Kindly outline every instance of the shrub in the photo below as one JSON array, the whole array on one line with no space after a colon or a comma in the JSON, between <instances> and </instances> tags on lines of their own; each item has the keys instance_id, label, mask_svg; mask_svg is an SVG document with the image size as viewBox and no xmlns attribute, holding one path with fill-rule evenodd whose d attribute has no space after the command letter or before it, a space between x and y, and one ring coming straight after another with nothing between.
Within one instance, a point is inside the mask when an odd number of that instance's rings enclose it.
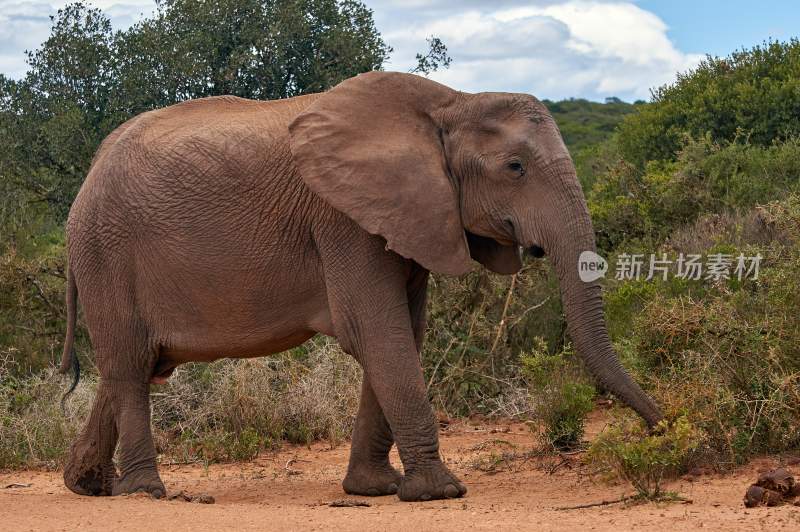
<instances>
[{"instance_id":1,"label":"shrub","mask_svg":"<svg viewBox=\"0 0 800 532\"><path fill-rule=\"evenodd\" d=\"M515 277L503 276L484 271L477 271L460 278L433 275L431 281L428 326L422 357L428 389L435 408L451 416L475 413L513 417L525 417L531 414L530 399L519 363L520 354L528 352L537 337L541 337L551 349L556 349L563 340L563 320L557 282L545 261L531 260Z\"/></svg>"},{"instance_id":2,"label":"shrub","mask_svg":"<svg viewBox=\"0 0 800 532\"><path fill-rule=\"evenodd\" d=\"M642 423L628 418L622 419L615 425L602 432L591 445L587 458L588 462L598 467L609 476L629 483L637 491L637 497L645 499L658 499L663 497L662 480L681 471L698 445L700 434L691 424L686 417L679 417L673 423L661 422L655 434L648 434Z\"/></svg>"},{"instance_id":3,"label":"shrub","mask_svg":"<svg viewBox=\"0 0 800 532\"><path fill-rule=\"evenodd\" d=\"M716 242L715 230L727 235L722 240L739 241L739 249L724 243L713 244L711 249L734 253L740 250L747 255L764 255L758 280L696 283L682 291L675 291L672 283L654 283L648 289L641 312L637 312L628 333L622 327L612 324L612 330L622 331L617 342L626 358L636 359L631 366L672 417L684 415L705 435L696 455L719 468L730 468L761 452L779 452L800 446L800 415L796 406L800 401L800 318L795 310L800 303L800 247L796 236L800 233L800 201L793 198L758 209L762 231L741 231L738 220L752 220L751 215L724 220L713 230L700 230L697 242L682 240L682 246L700 251L699 244ZM625 315L623 295L633 283L624 283L611 294L613 321ZM748 233L762 243L757 248L748 243Z\"/></svg>"},{"instance_id":4,"label":"shrub","mask_svg":"<svg viewBox=\"0 0 800 532\"><path fill-rule=\"evenodd\" d=\"M546 349L546 345L541 338L536 338L533 351L521 357L525 374L528 378L536 406L534 412L543 425L543 438L547 444L558 450L569 450L575 448L582 442L586 416L593 409L595 392L594 387L583 381L583 374L573 350L569 348L556 354L549 354Z\"/></svg>"},{"instance_id":5,"label":"shrub","mask_svg":"<svg viewBox=\"0 0 800 532\"><path fill-rule=\"evenodd\" d=\"M592 386L578 382L565 382L554 391L555 395L552 399L544 401L541 412L541 418L545 425L545 438L552 447L558 450L572 450L582 442L586 416L592 410L594 403L595 390Z\"/></svg>"},{"instance_id":6,"label":"shrub","mask_svg":"<svg viewBox=\"0 0 800 532\"><path fill-rule=\"evenodd\" d=\"M705 215L751 210L757 204L784 198L788 192L800 190L800 141L794 138L765 147L752 144L747 141L719 144L707 136L696 140L689 139L678 155L676 161L651 161L643 171L624 161L619 161L598 177L588 195L589 208L598 233L599 247L608 251L637 242L645 242L651 245L661 243L675 231Z\"/></svg>"},{"instance_id":7,"label":"shrub","mask_svg":"<svg viewBox=\"0 0 800 532\"><path fill-rule=\"evenodd\" d=\"M27 257L13 245L0 252L0 350L13 357L18 364L13 364L7 369L24 373L34 372L47 367L52 362L60 360L65 328L65 307L64 303L65 281L63 258L56 255L63 251L63 235L39 235L34 244L28 242L27 246L37 246L32 258ZM78 351L82 353L86 344L83 331L79 331L77 345Z\"/></svg>"},{"instance_id":8,"label":"shrub","mask_svg":"<svg viewBox=\"0 0 800 532\"><path fill-rule=\"evenodd\" d=\"M32 466L53 468L59 464L70 443L76 436L83 419L87 418L97 381L90 376L82 380L67 405L66 414L61 412L60 401L65 389L63 381L52 368L24 377L18 377L14 353L8 350L0 354L0 469Z\"/></svg>"},{"instance_id":9,"label":"shrub","mask_svg":"<svg viewBox=\"0 0 800 532\"><path fill-rule=\"evenodd\" d=\"M625 118L619 128L619 144L623 158L641 169L650 160L673 160L683 147L686 137L699 138L709 134L712 141L720 143L732 141L743 132L755 146L768 147L776 140L785 140L800 133L800 41L792 39L787 42L768 42L750 49L737 51L724 58L708 57L695 69L679 75L675 83L658 88L653 91L651 104L641 107L639 112Z\"/></svg>"},{"instance_id":10,"label":"shrub","mask_svg":"<svg viewBox=\"0 0 800 532\"><path fill-rule=\"evenodd\" d=\"M329 340L316 340L306 347L277 356L243 360L222 360L209 364L191 364L177 369L174 375L153 394L153 419L158 449L188 459L198 458L208 461L234 460L252 457L260 450L269 448L284 440L296 443L308 443L323 438L334 444L348 437L351 432L360 394L360 369L355 361Z\"/></svg>"}]
</instances>

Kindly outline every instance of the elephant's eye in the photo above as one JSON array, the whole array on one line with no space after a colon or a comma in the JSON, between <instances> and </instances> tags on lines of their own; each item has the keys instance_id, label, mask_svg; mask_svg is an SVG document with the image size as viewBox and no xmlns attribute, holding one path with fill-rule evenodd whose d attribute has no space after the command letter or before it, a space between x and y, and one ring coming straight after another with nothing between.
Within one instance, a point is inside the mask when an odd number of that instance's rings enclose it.
<instances>
[{"instance_id":1,"label":"elephant's eye","mask_svg":"<svg viewBox=\"0 0 800 532\"><path fill-rule=\"evenodd\" d=\"M520 162L514 162L508 163L508 168L519 175L520 177L525 175L525 170L523 166Z\"/></svg>"}]
</instances>

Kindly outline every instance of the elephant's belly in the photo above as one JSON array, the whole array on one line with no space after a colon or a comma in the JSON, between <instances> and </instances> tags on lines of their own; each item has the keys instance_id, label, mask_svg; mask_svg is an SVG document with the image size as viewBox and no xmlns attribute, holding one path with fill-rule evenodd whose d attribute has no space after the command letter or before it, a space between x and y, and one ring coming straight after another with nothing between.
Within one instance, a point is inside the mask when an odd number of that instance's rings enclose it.
<instances>
[{"instance_id":1,"label":"elephant's belly","mask_svg":"<svg viewBox=\"0 0 800 532\"><path fill-rule=\"evenodd\" d=\"M224 358L250 358L269 355L284 351L300 345L317 334L315 331L302 330L285 336L254 339L230 339L223 345L210 340L204 345L195 345L193 341L182 345L162 346L151 377L151 382L158 384L164 383L178 365L188 362L209 362Z\"/></svg>"},{"instance_id":2,"label":"elephant's belly","mask_svg":"<svg viewBox=\"0 0 800 532\"><path fill-rule=\"evenodd\" d=\"M208 338L206 344L200 344L193 342L179 343L162 347L159 360L163 359L179 363L195 361L209 362L222 358L250 358L278 353L300 345L317 334L315 331L302 330L281 336L261 336L253 338L238 338L214 339Z\"/></svg>"}]
</instances>

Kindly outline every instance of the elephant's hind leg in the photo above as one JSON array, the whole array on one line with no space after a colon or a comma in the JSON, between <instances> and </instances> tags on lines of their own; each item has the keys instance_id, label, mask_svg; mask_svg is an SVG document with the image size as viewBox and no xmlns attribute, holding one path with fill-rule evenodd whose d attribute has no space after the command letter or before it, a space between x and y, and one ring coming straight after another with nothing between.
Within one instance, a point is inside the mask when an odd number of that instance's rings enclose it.
<instances>
[{"instance_id":1,"label":"elephant's hind leg","mask_svg":"<svg viewBox=\"0 0 800 532\"><path fill-rule=\"evenodd\" d=\"M137 380L114 381L109 384L114 388L112 392L120 444L119 458L120 474L113 487L112 494L117 495L139 492L145 492L156 498L160 498L166 496L166 489L158 474L156 462L156 453L151 431L149 395L149 384L145 379Z\"/></svg>"},{"instance_id":2,"label":"elephant's hind leg","mask_svg":"<svg viewBox=\"0 0 800 532\"><path fill-rule=\"evenodd\" d=\"M81 495L111 495L116 477L116 472L113 457L117 441L117 433L111 399L108 388L102 381L97 392L89 418L83 430L76 441L71 446L64 472L65 485L72 491Z\"/></svg>"},{"instance_id":3,"label":"elephant's hind leg","mask_svg":"<svg viewBox=\"0 0 800 532\"><path fill-rule=\"evenodd\" d=\"M351 451L347 474L343 482L343 488L346 493L356 495L375 496L396 494L403 476L389 463L389 453L394 441L391 430L368 381L365 376L362 386L361 400L352 438Z\"/></svg>"}]
</instances>

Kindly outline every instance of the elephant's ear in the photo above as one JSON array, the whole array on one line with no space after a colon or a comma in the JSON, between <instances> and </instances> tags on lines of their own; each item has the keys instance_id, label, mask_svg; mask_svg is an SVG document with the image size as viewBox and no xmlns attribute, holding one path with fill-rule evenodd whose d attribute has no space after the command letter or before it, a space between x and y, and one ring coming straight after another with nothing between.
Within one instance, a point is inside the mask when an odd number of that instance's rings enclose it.
<instances>
[{"instance_id":1,"label":"elephant's ear","mask_svg":"<svg viewBox=\"0 0 800 532\"><path fill-rule=\"evenodd\" d=\"M345 81L323 94L289 125L290 143L295 163L303 179L312 191L352 219L368 232L382 236L387 242L386 247L432 271L460 275L472 268L461 220L458 197L449 177L439 126L433 116L455 100L458 93L438 83L410 74L371 72Z\"/></svg>"},{"instance_id":2,"label":"elephant's ear","mask_svg":"<svg viewBox=\"0 0 800 532\"><path fill-rule=\"evenodd\" d=\"M471 256L491 271L502 274L513 274L518 272L522 267L520 247L516 245L509 246L503 245L490 238L477 235L471 233L467 233L467 239Z\"/></svg>"}]
</instances>

